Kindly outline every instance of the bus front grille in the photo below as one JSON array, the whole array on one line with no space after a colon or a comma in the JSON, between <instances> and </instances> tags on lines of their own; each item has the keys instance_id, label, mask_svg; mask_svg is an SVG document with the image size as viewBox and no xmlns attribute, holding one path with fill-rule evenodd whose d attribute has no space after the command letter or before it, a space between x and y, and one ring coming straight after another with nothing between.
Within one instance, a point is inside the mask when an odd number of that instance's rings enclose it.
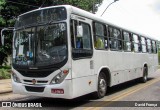
<instances>
[{"instance_id":1,"label":"bus front grille","mask_svg":"<svg viewBox=\"0 0 160 110\"><path fill-rule=\"evenodd\" d=\"M47 84L48 81L44 80L37 80L36 84ZM22 80L26 83L28 83L31 84L29 83L33 84L32 80Z\"/></svg>"},{"instance_id":2,"label":"bus front grille","mask_svg":"<svg viewBox=\"0 0 160 110\"><path fill-rule=\"evenodd\" d=\"M26 90L30 92L43 92L45 87L37 87L25 86Z\"/></svg>"}]
</instances>

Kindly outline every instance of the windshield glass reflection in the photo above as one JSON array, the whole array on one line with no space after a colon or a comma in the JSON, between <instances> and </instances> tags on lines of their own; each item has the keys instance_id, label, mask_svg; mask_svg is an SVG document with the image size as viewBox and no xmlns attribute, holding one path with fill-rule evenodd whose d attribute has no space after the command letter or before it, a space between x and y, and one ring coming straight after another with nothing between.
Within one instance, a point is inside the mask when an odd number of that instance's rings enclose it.
<instances>
[{"instance_id":1,"label":"windshield glass reflection","mask_svg":"<svg viewBox=\"0 0 160 110\"><path fill-rule=\"evenodd\" d=\"M14 35L13 52L13 64L24 66L46 66L55 64L59 63L63 61L67 58L67 34L66 23L57 23L53 24L49 24L42 26L34 27L16 31Z\"/></svg>"}]
</instances>

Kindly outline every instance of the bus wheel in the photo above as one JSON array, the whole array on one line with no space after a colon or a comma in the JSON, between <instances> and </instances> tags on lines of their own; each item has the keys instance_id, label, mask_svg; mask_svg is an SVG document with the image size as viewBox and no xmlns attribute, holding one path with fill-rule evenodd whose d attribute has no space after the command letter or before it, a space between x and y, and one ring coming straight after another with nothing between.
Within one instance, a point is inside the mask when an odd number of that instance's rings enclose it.
<instances>
[{"instance_id":1,"label":"bus wheel","mask_svg":"<svg viewBox=\"0 0 160 110\"><path fill-rule=\"evenodd\" d=\"M99 74L98 81L98 85L97 90L94 94L94 97L97 98L101 98L105 96L106 95L107 87L107 83L105 74L102 72Z\"/></svg>"},{"instance_id":2,"label":"bus wheel","mask_svg":"<svg viewBox=\"0 0 160 110\"><path fill-rule=\"evenodd\" d=\"M147 82L148 76L148 72L147 67L144 67L143 72L143 76L141 78L141 82L143 83Z\"/></svg>"}]
</instances>

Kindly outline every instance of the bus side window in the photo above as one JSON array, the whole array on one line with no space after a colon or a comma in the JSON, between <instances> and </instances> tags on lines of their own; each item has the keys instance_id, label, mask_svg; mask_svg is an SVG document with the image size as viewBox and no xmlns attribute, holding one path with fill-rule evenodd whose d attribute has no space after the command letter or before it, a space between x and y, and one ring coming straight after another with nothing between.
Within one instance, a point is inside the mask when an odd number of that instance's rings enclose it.
<instances>
[{"instance_id":1,"label":"bus side window","mask_svg":"<svg viewBox=\"0 0 160 110\"><path fill-rule=\"evenodd\" d=\"M123 31L122 35L123 37L123 43L124 51L131 51L131 42L130 33L128 32Z\"/></svg>"},{"instance_id":2,"label":"bus side window","mask_svg":"<svg viewBox=\"0 0 160 110\"><path fill-rule=\"evenodd\" d=\"M152 53L157 53L156 50L157 50L156 47L156 42L152 40Z\"/></svg>"},{"instance_id":3,"label":"bus side window","mask_svg":"<svg viewBox=\"0 0 160 110\"><path fill-rule=\"evenodd\" d=\"M72 20L70 22L70 27L71 39L71 44L72 48L75 48L74 35L74 30L75 32L74 27L74 22L76 21Z\"/></svg>"},{"instance_id":4,"label":"bus side window","mask_svg":"<svg viewBox=\"0 0 160 110\"><path fill-rule=\"evenodd\" d=\"M112 27L109 27L109 31L108 29L109 33L109 41L110 39L109 43L110 41L110 46L111 50L122 50L122 43L121 34L120 30Z\"/></svg>"},{"instance_id":5,"label":"bus side window","mask_svg":"<svg viewBox=\"0 0 160 110\"><path fill-rule=\"evenodd\" d=\"M141 38L142 37L138 36L139 43L138 46L139 52L142 52L142 47Z\"/></svg>"},{"instance_id":6,"label":"bus side window","mask_svg":"<svg viewBox=\"0 0 160 110\"><path fill-rule=\"evenodd\" d=\"M147 41L148 53L152 53L151 40L149 39L147 39Z\"/></svg>"},{"instance_id":7,"label":"bus side window","mask_svg":"<svg viewBox=\"0 0 160 110\"><path fill-rule=\"evenodd\" d=\"M106 30L106 26L102 24L97 22L93 22L93 26L94 40L94 45L96 49L107 49L108 47L108 43Z\"/></svg>"},{"instance_id":8,"label":"bus side window","mask_svg":"<svg viewBox=\"0 0 160 110\"><path fill-rule=\"evenodd\" d=\"M133 39L132 40L134 47L134 51L137 52L141 52L141 45L139 36L135 34L133 34Z\"/></svg>"},{"instance_id":9,"label":"bus side window","mask_svg":"<svg viewBox=\"0 0 160 110\"><path fill-rule=\"evenodd\" d=\"M146 39L143 37L141 37L142 50L143 53L146 53L147 52L147 48Z\"/></svg>"},{"instance_id":10,"label":"bus side window","mask_svg":"<svg viewBox=\"0 0 160 110\"><path fill-rule=\"evenodd\" d=\"M157 47L157 42L155 40L155 45L156 53L154 54L157 54L157 50L158 52Z\"/></svg>"}]
</instances>

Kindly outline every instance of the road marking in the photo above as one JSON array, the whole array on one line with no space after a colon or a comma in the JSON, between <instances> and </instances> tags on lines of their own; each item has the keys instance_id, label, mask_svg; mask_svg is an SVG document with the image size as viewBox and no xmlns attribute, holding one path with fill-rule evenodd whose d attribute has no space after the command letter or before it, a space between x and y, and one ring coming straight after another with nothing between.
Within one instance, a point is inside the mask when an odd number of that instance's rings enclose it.
<instances>
[{"instance_id":1,"label":"road marking","mask_svg":"<svg viewBox=\"0 0 160 110\"><path fill-rule=\"evenodd\" d=\"M90 109L94 110L92 109L97 110L99 110L101 108L111 104L115 102L112 101L117 101L121 99L134 93L151 85L159 81L160 81L160 78L153 80L146 82L148 83L138 85L137 87L134 87L129 90L125 92L123 92L123 93L111 98L107 99L107 98L103 100L104 102L103 103L101 102L98 103L97 101L97 104L94 104L94 107L89 107L83 110L92 110Z\"/></svg>"}]
</instances>

